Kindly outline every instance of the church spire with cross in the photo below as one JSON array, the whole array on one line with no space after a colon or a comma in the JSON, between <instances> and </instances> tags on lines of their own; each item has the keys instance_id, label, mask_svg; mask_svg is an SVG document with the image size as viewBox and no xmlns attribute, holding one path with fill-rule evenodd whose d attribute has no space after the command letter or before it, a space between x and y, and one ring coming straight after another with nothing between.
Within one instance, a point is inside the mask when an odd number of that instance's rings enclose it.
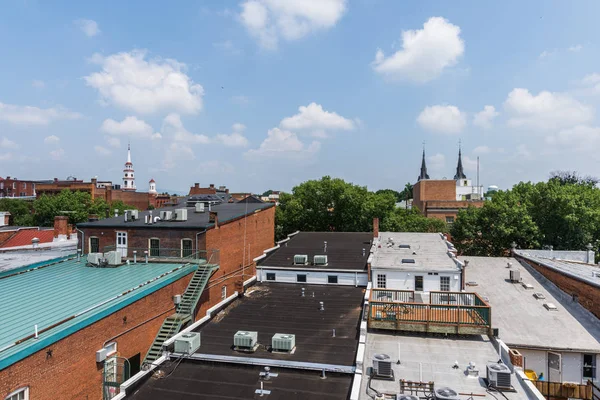
<instances>
[{"instance_id":1,"label":"church spire with cross","mask_svg":"<svg viewBox=\"0 0 600 400\"><path fill-rule=\"evenodd\" d=\"M131 155L130 144L128 143L127 161L125 164L124 170L123 185L122 190L127 191L135 191L136 189L134 173L133 165L131 161Z\"/></svg>"},{"instance_id":2,"label":"church spire with cross","mask_svg":"<svg viewBox=\"0 0 600 400\"><path fill-rule=\"evenodd\" d=\"M423 144L422 162L421 167L420 174L418 178L418 181L423 180L430 179L429 174L428 176L425 158L425 148Z\"/></svg>"},{"instance_id":3,"label":"church spire with cross","mask_svg":"<svg viewBox=\"0 0 600 400\"><path fill-rule=\"evenodd\" d=\"M454 177L455 180L463 179L467 179L463 169L461 151L461 143L459 139L459 147L458 162L455 176Z\"/></svg>"}]
</instances>

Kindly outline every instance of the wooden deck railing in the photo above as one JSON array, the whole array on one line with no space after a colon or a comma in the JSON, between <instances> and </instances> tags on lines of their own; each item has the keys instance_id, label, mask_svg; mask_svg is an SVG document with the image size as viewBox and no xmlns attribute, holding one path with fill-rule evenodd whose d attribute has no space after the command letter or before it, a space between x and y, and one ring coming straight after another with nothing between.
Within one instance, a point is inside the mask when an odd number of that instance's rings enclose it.
<instances>
[{"instance_id":1,"label":"wooden deck railing","mask_svg":"<svg viewBox=\"0 0 600 400\"><path fill-rule=\"evenodd\" d=\"M586 384L578 384L546 381L532 380L532 382L540 392L541 394L550 399L570 399L568 398L587 400L598 399L598 397L593 397L593 386L590 381Z\"/></svg>"}]
</instances>

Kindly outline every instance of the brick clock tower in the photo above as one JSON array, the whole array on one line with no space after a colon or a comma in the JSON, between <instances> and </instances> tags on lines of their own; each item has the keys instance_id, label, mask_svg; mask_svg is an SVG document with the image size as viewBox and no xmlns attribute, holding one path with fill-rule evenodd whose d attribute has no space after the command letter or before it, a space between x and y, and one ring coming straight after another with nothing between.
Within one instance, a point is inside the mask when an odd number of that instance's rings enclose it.
<instances>
[{"instance_id":1,"label":"brick clock tower","mask_svg":"<svg viewBox=\"0 0 600 400\"><path fill-rule=\"evenodd\" d=\"M131 161L130 145L128 143L128 150L127 161L125 164L124 170L123 185L122 190L127 191L136 191L134 172L133 165Z\"/></svg>"}]
</instances>

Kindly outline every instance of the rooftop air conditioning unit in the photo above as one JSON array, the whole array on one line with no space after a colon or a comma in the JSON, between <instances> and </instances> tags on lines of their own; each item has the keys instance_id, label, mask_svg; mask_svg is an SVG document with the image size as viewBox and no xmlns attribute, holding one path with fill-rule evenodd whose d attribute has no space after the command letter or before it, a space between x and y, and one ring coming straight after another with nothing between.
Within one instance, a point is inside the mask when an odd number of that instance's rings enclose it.
<instances>
[{"instance_id":1,"label":"rooftop air conditioning unit","mask_svg":"<svg viewBox=\"0 0 600 400\"><path fill-rule=\"evenodd\" d=\"M241 349L254 349L257 343L258 332L252 331L237 331L234 336L234 347Z\"/></svg>"},{"instance_id":2,"label":"rooftop air conditioning unit","mask_svg":"<svg viewBox=\"0 0 600 400\"><path fill-rule=\"evenodd\" d=\"M131 220L133 220L134 221L139 219L139 211L137 210L130 210Z\"/></svg>"},{"instance_id":3,"label":"rooftop air conditioning unit","mask_svg":"<svg viewBox=\"0 0 600 400\"><path fill-rule=\"evenodd\" d=\"M205 207L204 203L200 202L197 202L195 205L195 212L200 213L204 213L205 211Z\"/></svg>"},{"instance_id":4,"label":"rooftop air conditioning unit","mask_svg":"<svg viewBox=\"0 0 600 400\"><path fill-rule=\"evenodd\" d=\"M166 220L170 220L172 217L172 211L160 211L160 219L164 221Z\"/></svg>"},{"instance_id":5,"label":"rooftop air conditioning unit","mask_svg":"<svg viewBox=\"0 0 600 400\"><path fill-rule=\"evenodd\" d=\"M460 399L457 392L454 390L450 388L446 387L441 387L439 388L435 388L434 391L435 399L438 400L458 400Z\"/></svg>"},{"instance_id":6,"label":"rooftop air conditioning unit","mask_svg":"<svg viewBox=\"0 0 600 400\"><path fill-rule=\"evenodd\" d=\"M420 398L418 396L405 394L399 394L397 395L396 396L396 400L420 400Z\"/></svg>"},{"instance_id":7,"label":"rooftop air conditioning unit","mask_svg":"<svg viewBox=\"0 0 600 400\"><path fill-rule=\"evenodd\" d=\"M121 264L122 258L121 253L118 251L110 251L105 254L105 256L107 260L108 265L114 266L119 265Z\"/></svg>"},{"instance_id":8,"label":"rooftop air conditioning unit","mask_svg":"<svg viewBox=\"0 0 600 400\"><path fill-rule=\"evenodd\" d=\"M186 221L187 219L187 209L183 208L181 209L177 209L175 215L174 214L174 219L177 221Z\"/></svg>"},{"instance_id":9,"label":"rooftop air conditioning unit","mask_svg":"<svg viewBox=\"0 0 600 400\"><path fill-rule=\"evenodd\" d=\"M294 255L294 265L306 265L308 262L308 255Z\"/></svg>"},{"instance_id":10,"label":"rooftop air conditioning unit","mask_svg":"<svg viewBox=\"0 0 600 400\"><path fill-rule=\"evenodd\" d=\"M518 270L510 270L510 282L512 283L516 283L520 282L520 271Z\"/></svg>"},{"instance_id":11,"label":"rooftop air conditioning unit","mask_svg":"<svg viewBox=\"0 0 600 400\"><path fill-rule=\"evenodd\" d=\"M373 357L373 372L376 377L393 378L394 374L393 375L391 356L384 354L375 354Z\"/></svg>"},{"instance_id":12,"label":"rooftop air conditioning unit","mask_svg":"<svg viewBox=\"0 0 600 400\"><path fill-rule=\"evenodd\" d=\"M508 366L504 364L498 363L491 363L486 365L487 374L487 378L490 385L497 388L511 389L511 372Z\"/></svg>"},{"instance_id":13,"label":"rooftop air conditioning unit","mask_svg":"<svg viewBox=\"0 0 600 400\"><path fill-rule=\"evenodd\" d=\"M314 261L314 265L319 265L323 266L327 265L328 261L327 259L327 255L315 255L313 261Z\"/></svg>"},{"instance_id":14,"label":"rooftop air conditioning unit","mask_svg":"<svg viewBox=\"0 0 600 400\"><path fill-rule=\"evenodd\" d=\"M174 353L182 353L190 355L196 352L200 348L201 342L201 336L199 332L189 332L182 335L174 341Z\"/></svg>"},{"instance_id":15,"label":"rooftop air conditioning unit","mask_svg":"<svg viewBox=\"0 0 600 400\"><path fill-rule=\"evenodd\" d=\"M276 333L272 338L272 350L277 351L290 352L294 350L295 346L295 334L288 334Z\"/></svg>"},{"instance_id":16,"label":"rooftop air conditioning unit","mask_svg":"<svg viewBox=\"0 0 600 400\"><path fill-rule=\"evenodd\" d=\"M94 265L99 265L101 259L103 255L102 253L89 253L87 256L87 263Z\"/></svg>"}]
</instances>

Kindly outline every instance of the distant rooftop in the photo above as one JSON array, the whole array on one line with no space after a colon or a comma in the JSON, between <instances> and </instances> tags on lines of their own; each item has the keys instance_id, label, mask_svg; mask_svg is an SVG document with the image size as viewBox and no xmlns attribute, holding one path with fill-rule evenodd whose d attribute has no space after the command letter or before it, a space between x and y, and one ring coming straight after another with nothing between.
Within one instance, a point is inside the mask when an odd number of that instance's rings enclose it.
<instances>
[{"instance_id":1,"label":"distant rooftop","mask_svg":"<svg viewBox=\"0 0 600 400\"><path fill-rule=\"evenodd\" d=\"M596 353L600 352L600 321L579 304L573 301L571 295L566 294L532 268L521 265L515 258L471 257L465 257L469 262L466 272L466 281L478 284L469 288L482 296L487 297L492 308L492 326L499 329L499 338L509 346L521 347L578 351ZM519 271L522 283L533 285L532 289L527 289L520 283L510 283L508 274L511 269ZM549 311L543 305L547 303L553 303L558 308L554 311ZM540 292L544 298L540 300L533 296ZM509 262L513 265L507 268Z\"/></svg>"},{"instance_id":2,"label":"distant rooftop","mask_svg":"<svg viewBox=\"0 0 600 400\"><path fill-rule=\"evenodd\" d=\"M444 239L442 235L438 233L418 233L396 232L381 232L379 235L379 242L376 246L371 264L372 268L391 268L391 269L412 271L416 270L437 272L438 271L459 271L458 262L450 256L449 251L455 251L454 247Z\"/></svg>"},{"instance_id":3,"label":"distant rooftop","mask_svg":"<svg viewBox=\"0 0 600 400\"><path fill-rule=\"evenodd\" d=\"M11 248L21 246L27 246L32 245L32 239L37 238L40 244L45 243L49 243L53 242L54 238L54 229L51 228L47 229L37 229L20 229L11 237L0 246L0 248Z\"/></svg>"},{"instance_id":4,"label":"distant rooftop","mask_svg":"<svg viewBox=\"0 0 600 400\"><path fill-rule=\"evenodd\" d=\"M95 268L85 267L85 261L78 262L76 258L72 256L56 260L40 263L0 273L0 292L3 300L0 314L0 370L29 355L85 327L184 276L196 270L194 265L164 264L157 263L126 265L116 268ZM31 338L36 324L40 332L38 341Z\"/></svg>"},{"instance_id":5,"label":"distant rooftop","mask_svg":"<svg viewBox=\"0 0 600 400\"><path fill-rule=\"evenodd\" d=\"M339 269L345 269L362 271L366 270L367 260L369 255L373 233L323 232L300 232L290 236L289 240L279 242L280 248L272 251L264 258L258 262L259 266L299 268L294 263L294 255L307 255L309 264L300 268ZM315 255L327 255L327 265L319 266L310 265ZM327 248L325 251L325 242L327 242Z\"/></svg>"},{"instance_id":6,"label":"distant rooftop","mask_svg":"<svg viewBox=\"0 0 600 400\"><path fill-rule=\"evenodd\" d=\"M139 219L135 221L125 222L123 216L109 218L96 221L77 224L78 227L119 227L138 228L142 229L147 228L173 228L188 229L207 228L213 226L214 223L209 222L209 211L207 207L204 212L195 212L195 207L187 207L179 205L177 206L167 207L149 211L139 212ZM225 223L251 214L257 211L275 206L269 203L224 203L212 206L211 210L217 212L219 224ZM153 218L160 216L160 211L172 211L181 208L187 208L187 221L161 221L151 224L146 224L143 216L152 214Z\"/></svg>"},{"instance_id":7,"label":"distant rooftop","mask_svg":"<svg viewBox=\"0 0 600 400\"><path fill-rule=\"evenodd\" d=\"M415 382L433 382L436 388L447 387L459 393L471 393L484 396L474 398L493 399L503 398L499 393L487 393L482 378L486 377L486 364L491 363L496 363L500 358L491 341L486 337L481 336L468 338L448 337L432 337L385 334L369 332L367 336L367 341L365 354L364 369L372 365L372 359L375 354L385 354L391 357L395 380L391 381L372 379L371 386L376 390L387 393L399 393L399 380L405 379ZM502 392L510 400L524 399L528 398L513 373L511 383L517 392ZM466 376L465 371L470 362L474 362L476 367L479 371L479 378ZM360 400L372 400L367 394L368 379L363 379L360 394ZM457 361L459 369L452 368ZM400 364L395 363L400 357ZM460 396L461 399L468 396ZM418 395L423 396L422 392Z\"/></svg>"},{"instance_id":8,"label":"distant rooftop","mask_svg":"<svg viewBox=\"0 0 600 400\"><path fill-rule=\"evenodd\" d=\"M548 268L583 281L593 286L600 287L600 268L598 265L585 263L585 256L579 257L577 253L587 253L585 252L569 252L574 254L560 254L563 252L554 252L542 250L515 250L516 254Z\"/></svg>"}]
</instances>

